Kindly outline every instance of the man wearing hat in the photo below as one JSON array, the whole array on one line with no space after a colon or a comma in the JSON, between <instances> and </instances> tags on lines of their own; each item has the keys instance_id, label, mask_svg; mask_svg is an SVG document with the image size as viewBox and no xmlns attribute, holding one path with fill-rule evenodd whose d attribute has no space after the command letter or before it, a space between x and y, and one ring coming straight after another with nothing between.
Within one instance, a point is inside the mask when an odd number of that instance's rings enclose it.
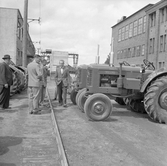
<instances>
[{"instance_id":1,"label":"man wearing hat","mask_svg":"<svg viewBox=\"0 0 167 166\"><path fill-rule=\"evenodd\" d=\"M40 61L41 59L39 55L35 55L34 58L34 60L30 63L29 63L27 67L28 73L28 89L29 105L29 113L32 114L40 114L39 105L39 101L41 93L40 92L41 87L42 73L40 67Z\"/></svg>"},{"instance_id":2,"label":"man wearing hat","mask_svg":"<svg viewBox=\"0 0 167 166\"><path fill-rule=\"evenodd\" d=\"M0 64L0 74L1 72L0 77L0 105L2 109L10 109L9 105L10 93L10 87L13 83L13 77L12 72L9 66L10 62L10 55L4 55L4 57L2 59L5 61L1 63Z\"/></svg>"}]
</instances>

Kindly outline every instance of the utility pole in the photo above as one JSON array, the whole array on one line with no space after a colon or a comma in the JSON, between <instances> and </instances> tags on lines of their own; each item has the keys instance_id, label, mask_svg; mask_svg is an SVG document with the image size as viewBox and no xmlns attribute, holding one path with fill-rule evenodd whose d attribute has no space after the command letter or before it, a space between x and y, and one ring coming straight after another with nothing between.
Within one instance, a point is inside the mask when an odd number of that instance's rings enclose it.
<instances>
[{"instance_id":1,"label":"utility pole","mask_svg":"<svg viewBox=\"0 0 167 166\"><path fill-rule=\"evenodd\" d=\"M111 37L111 43L110 47L111 45L110 56L110 63L109 61L110 66L114 66L114 59L113 55L114 57L113 53L114 55L113 50L114 39L115 38Z\"/></svg>"},{"instance_id":2,"label":"utility pole","mask_svg":"<svg viewBox=\"0 0 167 166\"><path fill-rule=\"evenodd\" d=\"M97 52L97 64L99 64L100 58L99 53L100 45L98 43Z\"/></svg>"},{"instance_id":3,"label":"utility pole","mask_svg":"<svg viewBox=\"0 0 167 166\"><path fill-rule=\"evenodd\" d=\"M23 28L23 50L22 65L25 67L27 67L27 25L28 11L28 0L24 0L24 13Z\"/></svg>"}]
</instances>

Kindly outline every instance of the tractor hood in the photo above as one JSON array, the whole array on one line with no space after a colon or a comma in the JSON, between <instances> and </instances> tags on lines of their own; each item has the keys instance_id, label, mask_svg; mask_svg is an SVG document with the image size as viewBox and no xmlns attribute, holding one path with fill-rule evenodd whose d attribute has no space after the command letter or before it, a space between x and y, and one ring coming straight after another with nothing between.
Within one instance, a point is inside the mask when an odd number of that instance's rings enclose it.
<instances>
[{"instance_id":1,"label":"tractor hood","mask_svg":"<svg viewBox=\"0 0 167 166\"><path fill-rule=\"evenodd\" d=\"M87 68L92 68L102 70L106 70L119 71L120 70L120 66L110 66L106 64L91 64L87 66L89 67ZM142 68L138 66L122 66L122 71L135 72L141 73ZM147 74L150 74L154 71L152 70L145 70L146 75Z\"/></svg>"}]
</instances>

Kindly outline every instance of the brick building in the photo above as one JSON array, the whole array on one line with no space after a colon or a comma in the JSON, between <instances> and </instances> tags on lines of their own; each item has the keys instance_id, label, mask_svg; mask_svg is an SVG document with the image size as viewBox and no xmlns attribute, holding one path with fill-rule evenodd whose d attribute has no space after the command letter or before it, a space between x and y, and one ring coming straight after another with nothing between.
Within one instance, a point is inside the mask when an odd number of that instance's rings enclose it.
<instances>
[{"instance_id":1,"label":"brick building","mask_svg":"<svg viewBox=\"0 0 167 166\"><path fill-rule=\"evenodd\" d=\"M167 63L165 64L166 59L165 54L167 54L166 38L167 28L167 2L166 0L162 0L157 3L153 5L154 4L149 4L133 14L131 16L127 17L124 16L116 25L112 26L113 47L114 57L114 64L118 66L119 62L126 61L131 64L134 64L139 65L143 64L143 59L147 59L152 62L153 62L155 67L159 68L163 67L167 65Z\"/></svg>"},{"instance_id":2,"label":"brick building","mask_svg":"<svg viewBox=\"0 0 167 166\"><path fill-rule=\"evenodd\" d=\"M2 58L5 54L9 54L11 57L13 62L17 65L22 65L22 58L23 52L22 54L23 36L23 19L19 10L18 9L4 8L0 8L0 60L2 60ZM28 63L30 58L35 54L35 49L29 33L27 33L27 63Z\"/></svg>"}]
</instances>

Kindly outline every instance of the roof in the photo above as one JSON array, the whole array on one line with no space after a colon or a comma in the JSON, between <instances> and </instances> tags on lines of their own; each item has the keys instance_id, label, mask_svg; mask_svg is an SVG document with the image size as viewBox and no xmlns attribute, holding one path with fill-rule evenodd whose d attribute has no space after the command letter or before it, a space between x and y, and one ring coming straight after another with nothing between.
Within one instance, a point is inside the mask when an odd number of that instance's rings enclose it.
<instances>
[{"instance_id":1,"label":"roof","mask_svg":"<svg viewBox=\"0 0 167 166\"><path fill-rule=\"evenodd\" d=\"M112 28L123 22L136 14L141 11L146 9L147 8L151 7L155 4L149 4L147 5L136 12L131 15L127 17L123 20L119 22L111 27Z\"/></svg>"},{"instance_id":2,"label":"roof","mask_svg":"<svg viewBox=\"0 0 167 166\"><path fill-rule=\"evenodd\" d=\"M167 2L167 0L160 0L160 1L151 6L150 8L145 11L148 11L153 8L164 2Z\"/></svg>"}]
</instances>

